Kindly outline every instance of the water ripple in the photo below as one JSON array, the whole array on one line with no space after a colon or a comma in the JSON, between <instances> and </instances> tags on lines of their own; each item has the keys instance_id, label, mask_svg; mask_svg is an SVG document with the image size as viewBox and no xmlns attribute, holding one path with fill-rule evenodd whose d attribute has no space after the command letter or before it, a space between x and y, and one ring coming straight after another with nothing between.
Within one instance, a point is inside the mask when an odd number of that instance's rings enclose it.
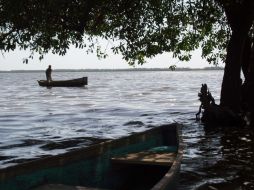
<instances>
[{"instance_id":1,"label":"water ripple","mask_svg":"<svg viewBox=\"0 0 254 190\"><path fill-rule=\"evenodd\" d=\"M89 76L89 85L84 88L53 88L49 89L38 86L36 81L45 77L43 73L1 73L0 106L0 167L4 167L51 155L55 155L78 148L83 147L109 139L118 138L162 124L176 122L184 123L183 133L184 141L186 145L180 180L179 190L199 190L254 189L253 130L245 129L209 129L195 122L195 114L199 108L198 94L201 83L207 83L217 103L219 103L220 87L223 72L219 71L198 71L180 72L90 72L86 73L76 72L69 72L55 73L55 78L65 79L83 76Z\"/></svg>"}]
</instances>

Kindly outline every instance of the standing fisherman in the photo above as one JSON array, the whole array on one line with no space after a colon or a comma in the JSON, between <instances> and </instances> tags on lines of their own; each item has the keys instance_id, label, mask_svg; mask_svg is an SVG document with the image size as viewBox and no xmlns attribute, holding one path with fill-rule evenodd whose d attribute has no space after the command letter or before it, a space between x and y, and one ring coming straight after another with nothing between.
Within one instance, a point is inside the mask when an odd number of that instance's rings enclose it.
<instances>
[{"instance_id":1,"label":"standing fisherman","mask_svg":"<svg viewBox=\"0 0 254 190\"><path fill-rule=\"evenodd\" d=\"M51 73L52 73L51 65L50 64L46 70L46 78L48 82L52 81Z\"/></svg>"}]
</instances>

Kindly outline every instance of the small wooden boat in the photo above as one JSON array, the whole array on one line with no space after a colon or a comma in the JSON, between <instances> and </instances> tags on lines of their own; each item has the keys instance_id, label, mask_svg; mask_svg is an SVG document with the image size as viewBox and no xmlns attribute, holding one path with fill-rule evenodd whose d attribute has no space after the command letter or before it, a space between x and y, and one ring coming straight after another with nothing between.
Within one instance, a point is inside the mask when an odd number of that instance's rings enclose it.
<instances>
[{"instance_id":1,"label":"small wooden boat","mask_svg":"<svg viewBox=\"0 0 254 190\"><path fill-rule=\"evenodd\" d=\"M5 168L0 169L0 189L3 190L78 190L104 190L108 189L117 190L174 190L177 184L179 171L183 153L183 149L180 126L179 124L171 124L153 128L147 131L135 134L115 140L110 140L93 145L89 147L83 148L56 156L52 156Z\"/></svg>"},{"instance_id":2,"label":"small wooden boat","mask_svg":"<svg viewBox=\"0 0 254 190\"><path fill-rule=\"evenodd\" d=\"M83 77L81 78L80 78L69 80L50 81L44 80L38 80L38 82L40 86L53 87L80 87L88 84L88 82L86 81L88 81L87 77Z\"/></svg>"}]
</instances>

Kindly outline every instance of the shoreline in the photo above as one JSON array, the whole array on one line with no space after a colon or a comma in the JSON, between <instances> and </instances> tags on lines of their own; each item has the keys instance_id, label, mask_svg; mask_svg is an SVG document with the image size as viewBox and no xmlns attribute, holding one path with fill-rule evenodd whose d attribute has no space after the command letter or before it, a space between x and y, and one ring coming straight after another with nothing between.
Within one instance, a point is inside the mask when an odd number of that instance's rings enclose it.
<instances>
[{"instance_id":1,"label":"shoreline","mask_svg":"<svg viewBox=\"0 0 254 190\"><path fill-rule=\"evenodd\" d=\"M207 67L203 68L176 68L175 70L171 70L167 68L139 68L121 69L55 69L54 72L122 72L127 72L146 71L166 71L170 72L179 71L207 71L220 70L224 70L224 68L222 67ZM32 72L45 72L45 70L11 70L7 71L3 70L0 70L0 73L25 73Z\"/></svg>"}]
</instances>

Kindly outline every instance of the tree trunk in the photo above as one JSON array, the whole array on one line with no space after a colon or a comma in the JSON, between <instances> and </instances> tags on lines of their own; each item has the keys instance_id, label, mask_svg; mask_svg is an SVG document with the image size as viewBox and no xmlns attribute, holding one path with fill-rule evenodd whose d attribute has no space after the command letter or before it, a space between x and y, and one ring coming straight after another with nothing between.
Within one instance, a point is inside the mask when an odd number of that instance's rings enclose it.
<instances>
[{"instance_id":1,"label":"tree trunk","mask_svg":"<svg viewBox=\"0 0 254 190\"><path fill-rule=\"evenodd\" d=\"M225 107L235 112L235 113L239 113L241 109L241 87L242 81L240 77L241 72L241 68L244 54L245 43L248 36L248 33L252 24L254 17L253 11L252 9L253 1L247 0L241 2L236 2L229 4L225 3L224 6L225 11L229 25L232 31L232 33L227 49L227 54L222 85L221 94L221 98L220 102L221 106Z\"/></svg>"},{"instance_id":2,"label":"tree trunk","mask_svg":"<svg viewBox=\"0 0 254 190\"><path fill-rule=\"evenodd\" d=\"M252 41L251 61L250 62L250 75L249 79L251 83L250 88L249 96L251 97L249 104L250 106L250 112L251 116L250 120L251 122L250 124L253 128L254 126L254 38Z\"/></svg>"},{"instance_id":3,"label":"tree trunk","mask_svg":"<svg viewBox=\"0 0 254 190\"><path fill-rule=\"evenodd\" d=\"M245 106L245 109L246 113L249 113L250 118L250 125L253 126L254 126L254 39L252 39L250 44L250 54L248 68L247 70L245 82L243 86L243 92L244 100L243 102Z\"/></svg>"},{"instance_id":4,"label":"tree trunk","mask_svg":"<svg viewBox=\"0 0 254 190\"><path fill-rule=\"evenodd\" d=\"M252 42L251 37L248 36L246 40L243 54L242 66L242 70L245 80L244 82L248 81L249 74L249 70L251 61Z\"/></svg>"},{"instance_id":5,"label":"tree trunk","mask_svg":"<svg viewBox=\"0 0 254 190\"><path fill-rule=\"evenodd\" d=\"M247 33L242 33L233 31L232 34L229 44L228 44L226 61L221 91L221 98L220 102L221 106L226 107L237 113L241 112L240 111L241 103L241 84L242 82L240 76L242 60L243 50L245 45L245 41L247 36Z\"/></svg>"}]
</instances>

